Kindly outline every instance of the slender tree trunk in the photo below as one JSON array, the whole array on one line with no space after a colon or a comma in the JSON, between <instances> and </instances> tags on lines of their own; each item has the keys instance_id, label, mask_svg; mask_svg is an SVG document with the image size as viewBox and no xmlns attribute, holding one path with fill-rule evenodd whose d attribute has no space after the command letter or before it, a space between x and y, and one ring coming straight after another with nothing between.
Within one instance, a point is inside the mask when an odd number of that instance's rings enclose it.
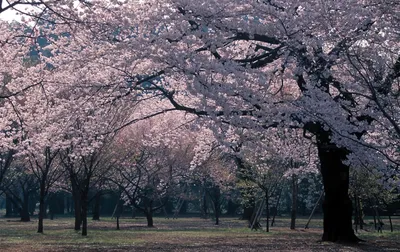
<instances>
[{"instance_id":1,"label":"slender tree trunk","mask_svg":"<svg viewBox=\"0 0 400 252\"><path fill-rule=\"evenodd\" d=\"M201 210L202 218L207 218L207 207L206 194L206 190L204 186L202 186L201 199Z\"/></svg>"},{"instance_id":2,"label":"slender tree trunk","mask_svg":"<svg viewBox=\"0 0 400 252\"><path fill-rule=\"evenodd\" d=\"M279 194L275 208L275 209L272 221L271 222L271 227L273 227L275 220L276 214L277 216L279 206L280 200L282 193L282 189L281 189Z\"/></svg>"},{"instance_id":3,"label":"slender tree trunk","mask_svg":"<svg viewBox=\"0 0 400 252\"><path fill-rule=\"evenodd\" d=\"M390 213L388 217L389 219L391 232L393 232L393 226L392 221Z\"/></svg>"},{"instance_id":4,"label":"slender tree trunk","mask_svg":"<svg viewBox=\"0 0 400 252\"><path fill-rule=\"evenodd\" d=\"M39 205L38 225L38 233L43 233L43 221L45 214L46 209L45 202L46 191L45 190L45 185L44 181L41 181L40 186Z\"/></svg>"},{"instance_id":5,"label":"slender tree trunk","mask_svg":"<svg viewBox=\"0 0 400 252\"><path fill-rule=\"evenodd\" d=\"M30 221L29 206L29 193L25 193L27 192L23 193L23 200L20 212L21 220L21 221L25 222L29 222Z\"/></svg>"},{"instance_id":6,"label":"slender tree trunk","mask_svg":"<svg viewBox=\"0 0 400 252\"><path fill-rule=\"evenodd\" d=\"M100 220L100 210L101 194L99 193L97 193L95 197L94 205L93 210L93 215L92 220Z\"/></svg>"},{"instance_id":7,"label":"slender tree trunk","mask_svg":"<svg viewBox=\"0 0 400 252\"><path fill-rule=\"evenodd\" d=\"M324 218L323 222L324 226L323 241L330 241L334 242L338 241L351 242L358 242L359 240L355 235L352 226L352 203L348 195L349 181L349 166L343 163L346 159L348 153L344 148L339 148L335 145L330 143L328 132L324 135L319 135L317 138L318 153L321 166L321 172L324 186L325 196L323 204Z\"/></svg>"},{"instance_id":8,"label":"slender tree trunk","mask_svg":"<svg viewBox=\"0 0 400 252\"><path fill-rule=\"evenodd\" d=\"M118 203L117 201L116 212L116 216L117 226L117 230L120 230L119 220L121 215L123 212L123 205L124 201L119 198Z\"/></svg>"},{"instance_id":9,"label":"slender tree trunk","mask_svg":"<svg viewBox=\"0 0 400 252\"><path fill-rule=\"evenodd\" d=\"M359 210L358 205L357 197L356 193L354 199L355 205L354 218L355 230L356 234L358 231L359 215L358 208Z\"/></svg>"},{"instance_id":10,"label":"slender tree trunk","mask_svg":"<svg viewBox=\"0 0 400 252\"><path fill-rule=\"evenodd\" d=\"M291 216L291 222L290 229L295 229L296 222L297 204L297 198L298 188L297 177L296 175L292 175L292 199Z\"/></svg>"},{"instance_id":11,"label":"slender tree trunk","mask_svg":"<svg viewBox=\"0 0 400 252\"><path fill-rule=\"evenodd\" d=\"M88 203L87 194L89 193L85 192L84 192L82 196L82 200L81 204L82 214L81 212L82 218L82 236L87 236L87 209Z\"/></svg>"},{"instance_id":12,"label":"slender tree trunk","mask_svg":"<svg viewBox=\"0 0 400 252\"><path fill-rule=\"evenodd\" d=\"M268 190L265 191L266 208L266 232L269 232L269 220L270 216L269 207L269 199Z\"/></svg>"},{"instance_id":13,"label":"slender tree trunk","mask_svg":"<svg viewBox=\"0 0 400 252\"><path fill-rule=\"evenodd\" d=\"M363 211L362 202L359 196L358 199L358 212L359 220L360 230L363 230L364 221L363 218Z\"/></svg>"},{"instance_id":14,"label":"slender tree trunk","mask_svg":"<svg viewBox=\"0 0 400 252\"><path fill-rule=\"evenodd\" d=\"M219 225L219 218L221 210L221 195L220 188L219 186L215 186L214 189L214 193L215 201L214 199L215 221L215 225Z\"/></svg>"},{"instance_id":15,"label":"slender tree trunk","mask_svg":"<svg viewBox=\"0 0 400 252\"><path fill-rule=\"evenodd\" d=\"M315 212L315 211L319 204L321 200L324 193L322 192L312 211L307 222L305 226L305 229L308 229L309 228L309 224Z\"/></svg>"}]
</instances>

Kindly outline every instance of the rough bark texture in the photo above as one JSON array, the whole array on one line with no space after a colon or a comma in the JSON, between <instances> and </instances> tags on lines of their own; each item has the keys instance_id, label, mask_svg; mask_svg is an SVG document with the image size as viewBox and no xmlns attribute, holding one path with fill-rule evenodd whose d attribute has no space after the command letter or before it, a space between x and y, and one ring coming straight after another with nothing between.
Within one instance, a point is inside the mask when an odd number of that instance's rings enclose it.
<instances>
[{"instance_id":1,"label":"rough bark texture","mask_svg":"<svg viewBox=\"0 0 400 252\"><path fill-rule=\"evenodd\" d=\"M352 203L348 195L349 183L349 166L342 163L346 160L347 153L346 149L339 148L335 145L330 143L328 134L326 134L324 138L320 138L317 145L318 149L318 153L321 165L321 172L323 180L325 194L325 198L323 204L324 218L323 222L324 230L322 240L335 242L339 241L346 242L358 242L359 240L355 235L352 226Z\"/></svg>"}]
</instances>

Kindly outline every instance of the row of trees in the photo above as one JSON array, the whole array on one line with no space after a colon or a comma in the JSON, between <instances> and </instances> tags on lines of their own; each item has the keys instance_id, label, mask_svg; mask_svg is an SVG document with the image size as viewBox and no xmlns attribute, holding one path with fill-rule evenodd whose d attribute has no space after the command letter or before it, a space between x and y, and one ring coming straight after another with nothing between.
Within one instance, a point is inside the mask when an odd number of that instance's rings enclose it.
<instances>
[{"instance_id":1,"label":"row of trees","mask_svg":"<svg viewBox=\"0 0 400 252\"><path fill-rule=\"evenodd\" d=\"M75 200L77 225L83 220L83 234L86 235L86 214L89 189L102 181L103 175L114 170L109 167L118 167L120 176L113 179L127 201L137 206L137 198L166 192L174 180L173 171L175 167L186 167L188 173L208 160L216 145L221 153L234 157L216 159L231 164L209 171L218 178L232 173L232 167L239 171L244 181L252 181L263 191L267 205L279 178L292 173L294 189L298 171L306 170L310 172L320 167L324 189L324 241L358 241L352 229L352 203L348 193L351 167L371 171L387 188L399 188L399 90L400 65L398 47L400 5L395 1L313 1L208 1L194 2L189 0L111 1L22 1L0 2L0 14L11 7L25 15L24 24L0 22L2 85L0 95L1 110L0 177L3 192L11 188L7 173L19 174L17 168L32 174L39 185L40 195L39 232L42 232L43 205L48 192L56 185L63 187L60 178L67 176ZM179 129L168 135L170 125L157 124L165 133L161 139L130 132L128 126L162 114L169 114L178 126L194 120L190 127L199 127L185 132ZM145 189L135 189L144 174L148 176ZM155 202L148 200L143 209L154 207ZM249 212L254 212L254 200L250 199ZM291 167L290 171L278 171L275 167ZM195 136L203 141L181 141ZM148 169L164 175L154 177ZM24 5L31 5L27 11L18 8ZM184 155L174 150L187 150Z\"/></svg>"}]
</instances>

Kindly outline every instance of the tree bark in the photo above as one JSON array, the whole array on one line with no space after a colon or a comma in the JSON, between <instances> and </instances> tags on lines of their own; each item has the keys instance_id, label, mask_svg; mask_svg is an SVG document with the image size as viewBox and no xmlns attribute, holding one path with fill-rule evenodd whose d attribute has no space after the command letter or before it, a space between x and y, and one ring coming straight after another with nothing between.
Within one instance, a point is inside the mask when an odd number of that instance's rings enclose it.
<instances>
[{"instance_id":1,"label":"tree bark","mask_svg":"<svg viewBox=\"0 0 400 252\"><path fill-rule=\"evenodd\" d=\"M295 229L296 223L297 204L297 194L298 190L297 177L296 175L292 175L292 198L291 215L291 222L290 229Z\"/></svg>"},{"instance_id":2,"label":"tree bark","mask_svg":"<svg viewBox=\"0 0 400 252\"><path fill-rule=\"evenodd\" d=\"M279 193L279 195L276 203L275 210L274 209L273 217L271 223L271 227L273 227L275 220L275 218L278 213L278 211L280 200L282 193L282 188Z\"/></svg>"},{"instance_id":3,"label":"tree bark","mask_svg":"<svg viewBox=\"0 0 400 252\"><path fill-rule=\"evenodd\" d=\"M268 190L265 191L266 208L266 232L269 232L269 220L270 216L269 207L269 199Z\"/></svg>"},{"instance_id":4,"label":"tree bark","mask_svg":"<svg viewBox=\"0 0 400 252\"><path fill-rule=\"evenodd\" d=\"M100 192L96 194L93 208L93 213L92 220L100 220L100 206L101 196Z\"/></svg>"},{"instance_id":5,"label":"tree bark","mask_svg":"<svg viewBox=\"0 0 400 252\"><path fill-rule=\"evenodd\" d=\"M74 207L75 223L74 230L78 231L81 230L82 218L81 201L78 195L75 195L74 198Z\"/></svg>"},{"instance_id":6,"label":"tree bark","mask_svg":"<svg viewBox=\"0 0 400 252\"><path fill-rule=\"evenodd\" d=\"M82 219L82 236L87 236L87 206L88 204L87 193L83 192L81 204L82 213L81 211Z\"/></svg>"},{"instance_id":7,"label":"tree bark","mask_svg":"<svg viewBox=\"0 0 400 252\"><path fill-rule=\"evenodd\" d=\"M29 222L30 221L29 206L29 193L26 193L26 191L23 195L23 199L20 212L21 220L21 221L25 222Z\"/></svg>"},{"instance_id":8,"label":"tree bark","mask_svg":"<svg viewBox=\"0 0 400 252\"><path fill-rule=\"evenodd\" d=\"M150 227L154 227L153 223L153 219L152 212L150 209L150 211L146 211L145 216L146 214L147 226Z\"/></svg>"},{"instance_id":9,"label":"tree bark","mask_svg":"<svg viewBox=\"0 0 400 252\"><path fill-rule=\"evenodd\" d=\"M323 221L324 229L322 240L335 242L339 241L346 242L356 242L361 241L355 235L352 226L352 203L348 195L349 183L349 166L343 163L346 159L348 152L346 149L337 147L336 145L330 143L329 135L325 133L324 138L317 138L318 155L320 160L325 196L323 204L324 217Z\"/></svg>"},{"instance_id":10,"label":"tree bark","mask_svg":"<svg viewBox=\"0 0 400 252\"><path fill-rule=\"evenodd\" d=\"M7 194L6 195L6 212L5 217L11 217L13 214L13 203L11 198L12 197Z\"/></svg>"},{"instance_id":11,"label":"tree bark","mask_svg":"<svg viewBox=\"0 0 400 252\"><path fill-rule=\"evenodd\" d=\"M43 233L43 221L45 214L46 209L45 204L45 198L46 194L45 185L46 178L43 178L40 184L39 207L38 224L38 233Z\"/></svg>"},{"instance_id":12,"label":"tree bark","mask_svg":"<svg viewBox=\"0 0 400 252\"><path fill-rule=\"evenodd\" d=\"M214 197L213 204L214 202L215 219L215 225L219 225L219 218L221 210L221 193L220 188L219 186L215 186L213 189L214 193Z\"/></svg>"}]
</instances>

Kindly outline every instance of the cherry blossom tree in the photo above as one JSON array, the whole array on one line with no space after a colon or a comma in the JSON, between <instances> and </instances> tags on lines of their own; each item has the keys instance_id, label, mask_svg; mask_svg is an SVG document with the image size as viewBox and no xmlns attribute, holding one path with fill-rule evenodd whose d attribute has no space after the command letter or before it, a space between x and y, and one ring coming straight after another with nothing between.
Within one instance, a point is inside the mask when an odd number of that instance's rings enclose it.
<instances>
[{"instance_id":1,"label":"cherry blossom tree","mask_svg":"<svg viewBox=\"0 0 400 252\"><path fill-rule=\"evenodd\" d=\"M212 120L214 132L224 131L226 126L262 132L269 129L299 129L316 144L325 191L323 241L358 241L351 226L352 204L348 195L350 167L366 165L392 177L398 175L399 158L398 145L398 92L399 66L398 38L400 5L396 2L375 0L331 1L304 0L300 1L221 1L155 0L133 1L91 1L98 7L82 10L63 1L58 6L62 14L77 11L79 21L73 25L57 22L57 33L67 32L69 36L54 38L49 48L55 56L45 62L55 67L50 80L64 85L82 83L93 87L84 91L91 93L95 87L108 91L108 102L129 97L162 97L171 103L159 111L179 110ZM13 94L27 86L42 82L43 76L38 66L45 70L46 65L37 65L27 74L29 81L17 74L26 72L19 59L11 56L28 49L13 50L13 44L8 42L14 35L8 31L1 35L1 41L6 41L5 54L15 64L6 64L6 72L13 73L6 92ZM49 15L65 21L54 11ZM89 3L79 1L82 8ZM7 120L5 127L16 120Z\"/></svg>"},{"instance_id":2,"label":"cherry blossom tree","mask_svg":"<svg viewBox=\"0 0 400 252\"><path fill-rule=\"evenodd\" d=\"M187 129L187 123L193 119L189 117L186 120L184 115L180 114L166 114L144 122L129 126L122 130L115 142L115 149L119 153L115 153L116 162L114 163L115 175L112 180L122 191L125 201L144 213L146 217L148 226L153 228L153 213L159 209L163 208L167 201L173 194L173 189L183 178L189 170L191 161L193 157L193 144L190 138L190 129Z\"/></svg>"},{"instance_id":3,"label":"cherry blossom tree","mask_svg":"<svg viewBox=\"0 0 400 252\"><path fill-rule=\"evenodd\" d=\"M127 51L145 46L147 68L143 68L143 74L162 77L159 82L152 81L149 89L162 93L176 109L211 118L220 124L228 123L235 126L262 130L273 127L303 128L305 137L313 138L317 145L325 191L323 241L357 241L351 226L352 206L348 195L349 167L358 162L367 162L378 167L388 167L388 162L396 166L397 152L388 146L375 146L378 139L390 139L384 136L396 129L393 118L384 114L372 91L378 91L386 83L395 94L395 81L398 77L396 64L399 52L387 50L388 45L396 47L398 39L398 24L396 16L400 6L395 3L386 4L380 1L295 1L264 1L244 3L240 1L202 1L202 3L176 0L167 2L159 1L146 1L122 12L115 19L121 31L113 42L121 46L117 50L119 55L128 55ZM139 78L128 74L135 83ZM379 72L375 81L371 76L376 75L374 71ZM383 134L378 133L378 129L385 129ZM378 138L374 141L373 134L378 134ZM134 32L130 27L139 27ZM141 85L132 88L141 89Z\"/></svg>"}]
</instances>

